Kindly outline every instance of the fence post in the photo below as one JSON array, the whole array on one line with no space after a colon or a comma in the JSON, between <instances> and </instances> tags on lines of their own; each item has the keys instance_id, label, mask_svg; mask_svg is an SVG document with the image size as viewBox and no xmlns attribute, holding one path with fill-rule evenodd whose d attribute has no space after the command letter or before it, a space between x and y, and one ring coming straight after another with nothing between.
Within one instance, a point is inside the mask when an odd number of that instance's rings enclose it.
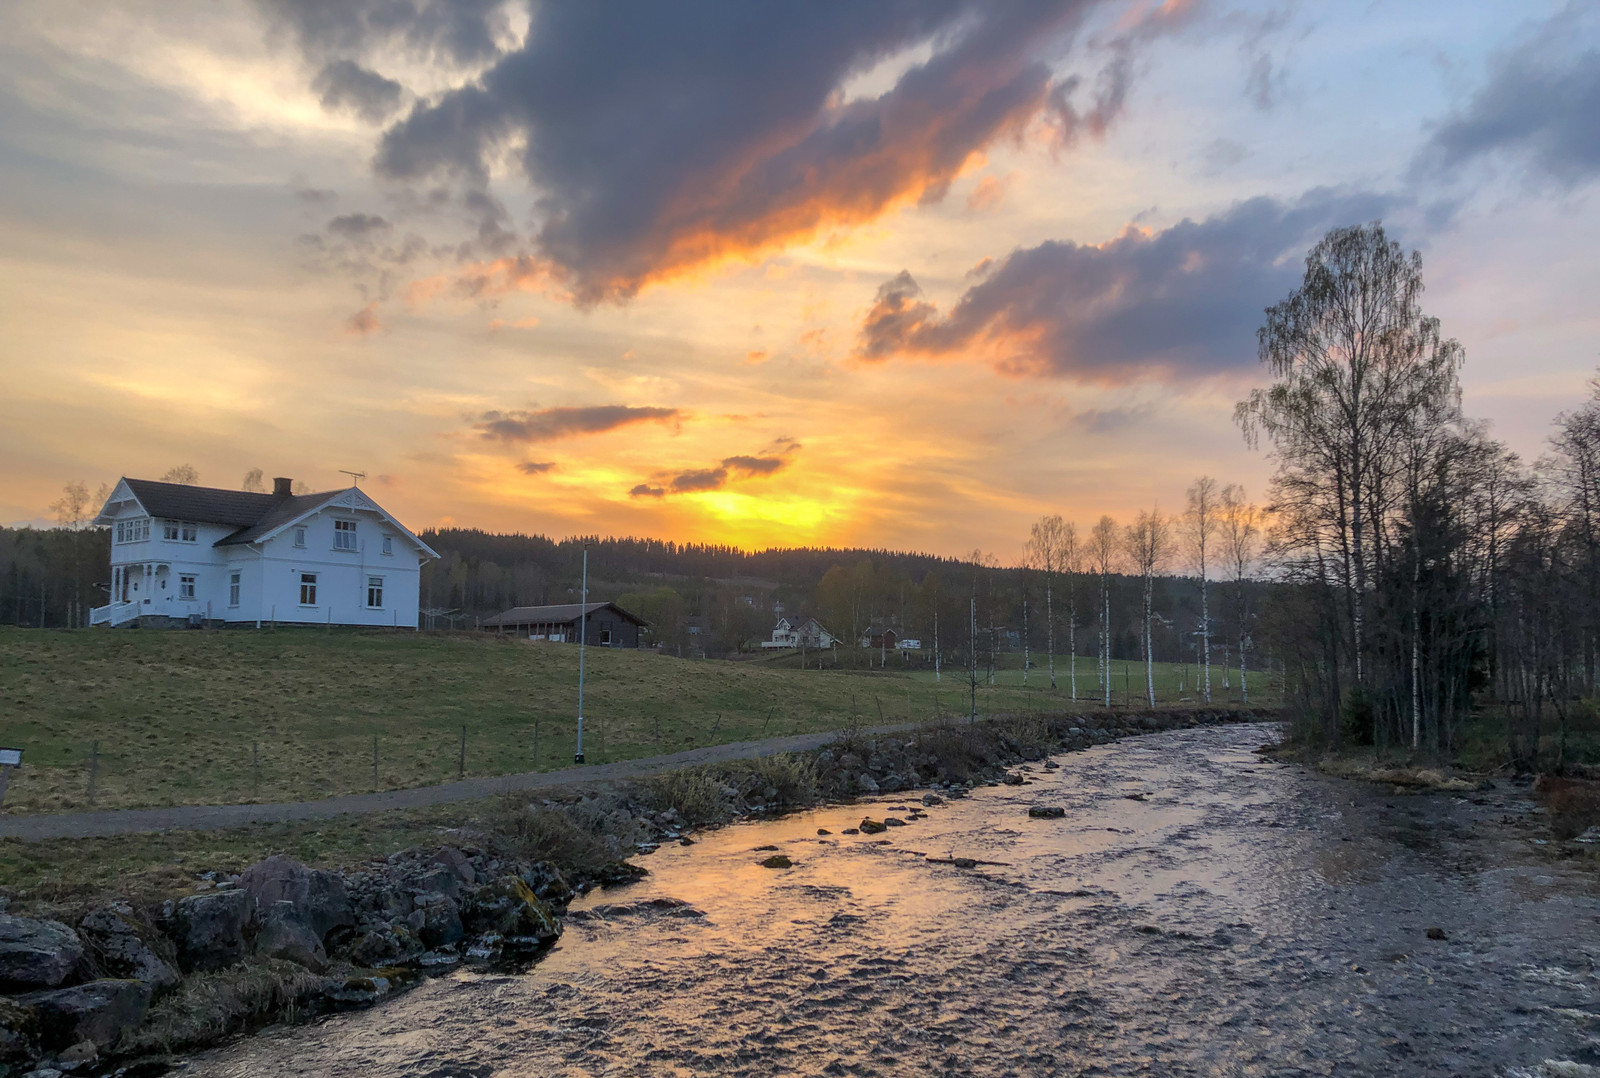
<instances>
[{"instance_id":1,"label":"fence post","mask_svg":"<svg viewBox=\"0 0 1600 1078\"><path fill-rule=\"evenodd\" d=\"M96 785L98 762L98 739L92 744L88 778L88 800L91 805L94 803L96 794Z\"/></svg>"},{"instance_id":2,"label":"fence post","mask_svg":"<svg viewBox=\"0 0 1600 1078\"><path fill-rule=\"evenodd\" d=\"M259 796L260 779L259 760L258 741L252 741L252 767L254 791Z\"/></svg>"},{"instance_id":3,"label":"fence post","mask_svg":"<svg viewBox=\"0 0 1600 1078\"><path fill-rule=\"evenodd\" d=\"M375 733L373 737L372 758L372 788L375 793L378 789L378 737Z\"/></svg>"},{"instance_id":4,"label":"fence post","mask_svg":"<svg viewBox=\"0 0 1600 1078\"><path fill-rule=\"evenodd\" d=\"M458 765L458 778L464 778L466 743L467 729L465 724L461 724L460 745Z\"/></svg>"}]
</instances>

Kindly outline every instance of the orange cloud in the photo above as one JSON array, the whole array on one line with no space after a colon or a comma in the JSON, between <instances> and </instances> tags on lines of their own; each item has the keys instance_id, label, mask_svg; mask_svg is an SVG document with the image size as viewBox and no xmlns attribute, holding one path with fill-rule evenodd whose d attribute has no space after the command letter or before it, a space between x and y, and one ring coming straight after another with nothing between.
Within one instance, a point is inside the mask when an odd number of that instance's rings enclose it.
<instances>
[{"instance_id":1,"label":"orange cloud","mask_svg":"<svg viewBox=\"0 0 1600 1078\"><path fill-rule=\"evenodd\" d=\"M350 335L359 336L366 336L379 330L381 326L377 313L378 303L373 301L349 317L344 324L345 332Z\"/></svg>"},{"instance_id":2,"label":"orange cloud","mask_svg":"<svg viewBox=\"0 0 1600 1078\"><path fill-rule=\"evenodd\" d=\"M998 179L992 176L984 176L969 194L966 203L969 210L980 212L992 209L1001 203L1011 182L1011 175L1006 177Z\"/></svg>"}]
</instances>

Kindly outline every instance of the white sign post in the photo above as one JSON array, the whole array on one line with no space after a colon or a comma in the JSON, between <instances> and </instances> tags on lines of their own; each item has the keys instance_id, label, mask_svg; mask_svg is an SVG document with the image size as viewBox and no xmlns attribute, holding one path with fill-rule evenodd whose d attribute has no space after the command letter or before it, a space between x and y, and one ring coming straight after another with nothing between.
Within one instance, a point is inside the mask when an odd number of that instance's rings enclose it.
<instances>
[{"instance_id":1,"label":"white sign post","mask_svg":"<svg viewBox=\"0 0 1600 1078\"><path fill-rule=\"evenodd\" d=\"M11 769L21 765L23 749L18 748L0 748L0 804L3 804Z\"/></svg>"}]
</instances>

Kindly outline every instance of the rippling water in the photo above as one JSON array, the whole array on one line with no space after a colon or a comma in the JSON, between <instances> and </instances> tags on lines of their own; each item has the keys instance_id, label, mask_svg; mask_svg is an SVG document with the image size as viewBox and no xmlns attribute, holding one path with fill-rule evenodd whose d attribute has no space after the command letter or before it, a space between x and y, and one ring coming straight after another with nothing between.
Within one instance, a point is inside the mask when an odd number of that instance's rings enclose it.
<instances>
[{"instance_id":1,"label":"rippling water","mask_svg":"<svg viewBox=\"0 0 1600 1078\"><path fill-rule=\"evenodd\" d=\"M192 1060L194 1075L472 1076L613 1075L1504 1075L1550 1058L1600 1063L1600 909L1592 877L1543 858L1529 841L1525 802L1515 797L1398 797L1262 761L1252 753L1273 732L1248 725L1152 735L1060 757L1059 771L1033 767L1030 786L984 788L879 836L840 836L863 815L907 817L921 803L908 795L724 829L645 859L652 875L637 885L588 896L556 949L525 976L456 973L373 1010L261 1033ZM787 871L759 867L774 845L795 862ZM1028 819L1032 803L1065 807L1066 819ZM994 863L967 869L927 860L954 856Z\"/></svg>"}]
</instances>

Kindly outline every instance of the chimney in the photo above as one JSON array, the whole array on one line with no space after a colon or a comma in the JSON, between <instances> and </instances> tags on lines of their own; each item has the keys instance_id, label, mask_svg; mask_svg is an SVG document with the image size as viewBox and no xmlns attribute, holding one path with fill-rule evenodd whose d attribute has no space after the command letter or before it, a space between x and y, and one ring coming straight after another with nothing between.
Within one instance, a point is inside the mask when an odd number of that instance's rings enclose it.
<instances>
[{"instance_id":1,"label":"chimney","mask_svg":"<svg viewBox=\"0 0 1600 1078\"><path fill-rule=\"evenodd\" d=\"M275 497L289 497L292 493L292 479L287 477L274 477L273 481L274 485L273 493Z\"/></svg>"}]
</instances>

